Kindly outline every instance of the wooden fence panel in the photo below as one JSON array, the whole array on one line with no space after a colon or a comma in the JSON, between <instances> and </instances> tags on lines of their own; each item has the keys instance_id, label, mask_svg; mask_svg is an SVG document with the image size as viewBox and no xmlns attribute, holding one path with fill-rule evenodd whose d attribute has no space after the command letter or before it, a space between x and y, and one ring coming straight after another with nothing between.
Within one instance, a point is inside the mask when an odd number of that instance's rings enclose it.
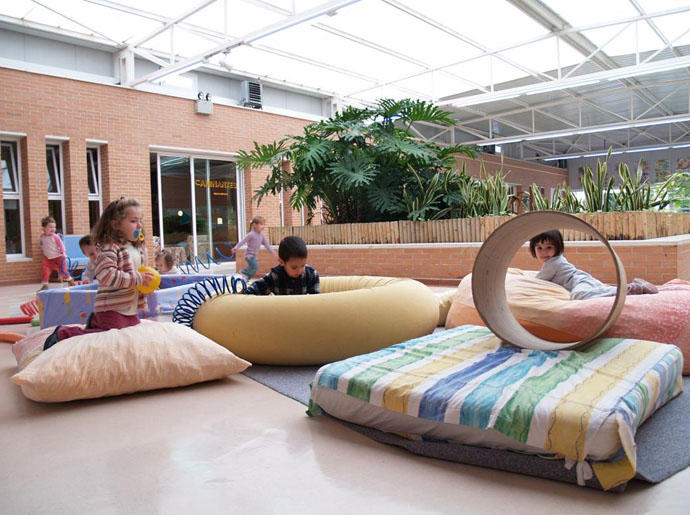
<instances>
[{"instance_id":1,"label":"wooden fence panel","mask_svg":"<svg viewBox=\"0 0 690 515\"><path fill-rule=\"evenodd\" d=\"M268 227L268 239L276 244L286 236L293 235L301 237L308 244L380 244L413 243L482 242L501 225L509 220L512 216L492 216L471 218L438 220L426 222L404 220L387 222L324 225L310 226ZM690 213L630 212L612 212L610 213L579 213L574 215L593 226L609 240L630 239L646 239L690 233ZM594 239L589 235L580 231L561 228L565 240L569 241Z\"/></svg>"}]
</instances>

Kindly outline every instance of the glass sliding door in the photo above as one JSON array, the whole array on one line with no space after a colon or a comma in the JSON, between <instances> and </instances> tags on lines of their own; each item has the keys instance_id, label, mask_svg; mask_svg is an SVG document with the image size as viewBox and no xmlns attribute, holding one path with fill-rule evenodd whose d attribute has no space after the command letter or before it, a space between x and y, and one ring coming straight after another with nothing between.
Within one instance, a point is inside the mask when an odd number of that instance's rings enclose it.
<instances>
[{"instance_id":1,"label":"glass sliding door","mask_svg":"<svg viewBox=\"0 0 690 515\"><path fill-rule=\"evenodd\" d=\"M194 255L194 247L192 217L193 217L192 200L190 196L190 157L177 157L161 155L159 160L161 193L160 198L162 205L162 218L163 240L165 247L182 247L187 257Z\"/></svg>"},{"instance_id":2,"label":"glass sliding door","mask_svg":"<svg viewBox=\"0 0 690 515\"><path fill-rule=\"evenodd\" d=\"M188 156L174 156L159 154L151 154L151 182L154 234L161 237L163 247L169 250L174 247L182 247L187 258L197 255L205 260L208 254L218 259L220 253L228 257L231 253L231 247L238 241L238 199L236 166L234 162ZM173 253L179 256L179 251Z\"/></svg>"},{"instance_id":3,"label":"glass sliding door","mask_svg":"<svg viewBox=\"0 0 690 515\"><path fill-rule=\"evenodd\" d=\"M230 255L232 245L237 242L237 199L236 168L233 162L194 158L194 187L196 219L197 249L199 256L204 256L208 253L217 259L219 252L225 255Z\"/></svg>"}]
</instances>

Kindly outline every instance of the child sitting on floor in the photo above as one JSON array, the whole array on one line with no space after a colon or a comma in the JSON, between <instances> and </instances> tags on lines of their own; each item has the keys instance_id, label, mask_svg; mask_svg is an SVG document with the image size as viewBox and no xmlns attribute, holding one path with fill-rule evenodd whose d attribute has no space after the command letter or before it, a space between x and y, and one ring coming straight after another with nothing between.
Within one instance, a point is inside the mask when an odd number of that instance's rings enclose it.
<instances>
[{"instance_id":1,"label":"child sitting on floor","mask_svg":"<svg viewBox=\"0 0 690 515\"><path fill-rule=\"evenodd\" d=\"M308 251L305 242L297 236L287 236L280 243L278 252L280 265L276 266L267 274L250 285L243 293L257 295L292 295L315 294L320 293L320 282L318 274L313 268L306 264Z\"/></svg>"},{"instance_id":2,"label":"child sitting on floor","mask_svg":"<svg viewBox=\"0 0 690 515\"><path fill-rule=\"evenodd\" d=\"M174 268L174 259L171 253L166 250L162 250L156 254L155 259L155 267L161 275L170 274L175 274L176 272Z\"/></svg>"},{"instance_id":3,"label":"child sitting on floor","mask_svg":"<svg viewBox=\"0 0 690 515\"><path fill-rule=\"evenodd\" d=\"M46 340L44 350L49 348L60 340L79 335L123 328L139 324L138 311L146 308L145 296L136 289L135 285L148 285L154 274L147 272L142 273L137 271L141 266L146 264L146 251L144 242L139 239L142 228L140 206L137 200L122 197L118 200L111 202L100 217L93 231L93 240L99 247L95 271L99 285L94 304L94 311L87 321L86 328L58 326Z\"/></svg>"},{"instance_id":4,"label":"child sitting on floor","mask_svg":"<svg viewBox=\"0 0 690 515\"><path fill-rule=\"evenodd\" d=\"M56 232L56 220L50 216L46 216L41 220L42 230L39 243L43 256L40 271L42 285L40 290L48 289L51 272L55 270L60 280L67 280L70 286L74 286L74 280L67 271L66 264L66 250L61 238Z\"/></svg>"},{"instance_id":5,"label":"child sitting on floor","mask_svg":"<svg viewBox=\"0 0 690 515\"><path fill-rule=\"evenodd\" d=\"M568 262L562 254L564 250L563 235L557 230L545 232L534 237L530 241L530 253L542 263L542 267L536 278L559 284L569 291L571 299L578 300L600 297L615 296L618 287L605 285L588 273L578 269ZM654 294L659 292L656 286L642 279L635 278L633 282L627 285L627 293L632 295L643 294Z\"/></svg>"},{"instance_id":6,"label":"child sitting on floor","mask_svg":"<svg viewBox=\"0 0 690 515\"><path fill-rule=\"evenodd\" d=\"M93 282L95 279L95 266L98 253L98 249L93 243L90 235L84 235L79 241L79 246L82 252L89 260L81 276L82 281Z\"/></svg>"}]
</instances>

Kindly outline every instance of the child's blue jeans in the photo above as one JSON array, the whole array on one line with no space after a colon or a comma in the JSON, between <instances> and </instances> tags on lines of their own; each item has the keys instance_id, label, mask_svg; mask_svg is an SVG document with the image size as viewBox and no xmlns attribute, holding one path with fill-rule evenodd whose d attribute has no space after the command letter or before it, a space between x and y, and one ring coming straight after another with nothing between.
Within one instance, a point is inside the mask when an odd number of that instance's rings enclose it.
<instances>
[{"instance_id":1,"label":"child's blue jeans","mask_svg":"<svg viewBox=\"0 0 690 515\"><path fill-rule=\"evenodd\" d=\"M251 279L256 273L258 269L258 259L255 257L249 256L245 258L248 266L239 272L244 276L245 276L247 280Z\"/></svg>"}]
</instances>

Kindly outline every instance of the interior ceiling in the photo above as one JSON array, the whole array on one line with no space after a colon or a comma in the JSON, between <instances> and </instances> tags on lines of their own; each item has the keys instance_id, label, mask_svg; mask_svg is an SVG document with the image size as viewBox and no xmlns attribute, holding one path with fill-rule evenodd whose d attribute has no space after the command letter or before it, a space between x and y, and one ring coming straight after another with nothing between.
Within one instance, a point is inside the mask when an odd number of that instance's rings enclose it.
<instances>
[{"instance_id":1,"label":"interior ceiling","mask_svg":"<svg viewBox=\"0 0 690 515\"><path fill-rule=\"evenodd\" d=\"M163 81L201 67L230 71L235 75L305 88L334 98L336 104L366 105L379 98L418 98L433 101L452 111L458 126L453 130L421 124L415 127L419 136L444 143L500 144L505 154L526 159L551 160L601 154L611 147L616 152L687 146L690 142L690 2L671 0L466 0L147 0L16 0L0 3L0 22L34 28L51 27L55 34L78 36L119 51L122 58L135 55L153 62L160 68L143 76L123 76L123 84L136 88Z\"/></svg>"}]
</instances>

